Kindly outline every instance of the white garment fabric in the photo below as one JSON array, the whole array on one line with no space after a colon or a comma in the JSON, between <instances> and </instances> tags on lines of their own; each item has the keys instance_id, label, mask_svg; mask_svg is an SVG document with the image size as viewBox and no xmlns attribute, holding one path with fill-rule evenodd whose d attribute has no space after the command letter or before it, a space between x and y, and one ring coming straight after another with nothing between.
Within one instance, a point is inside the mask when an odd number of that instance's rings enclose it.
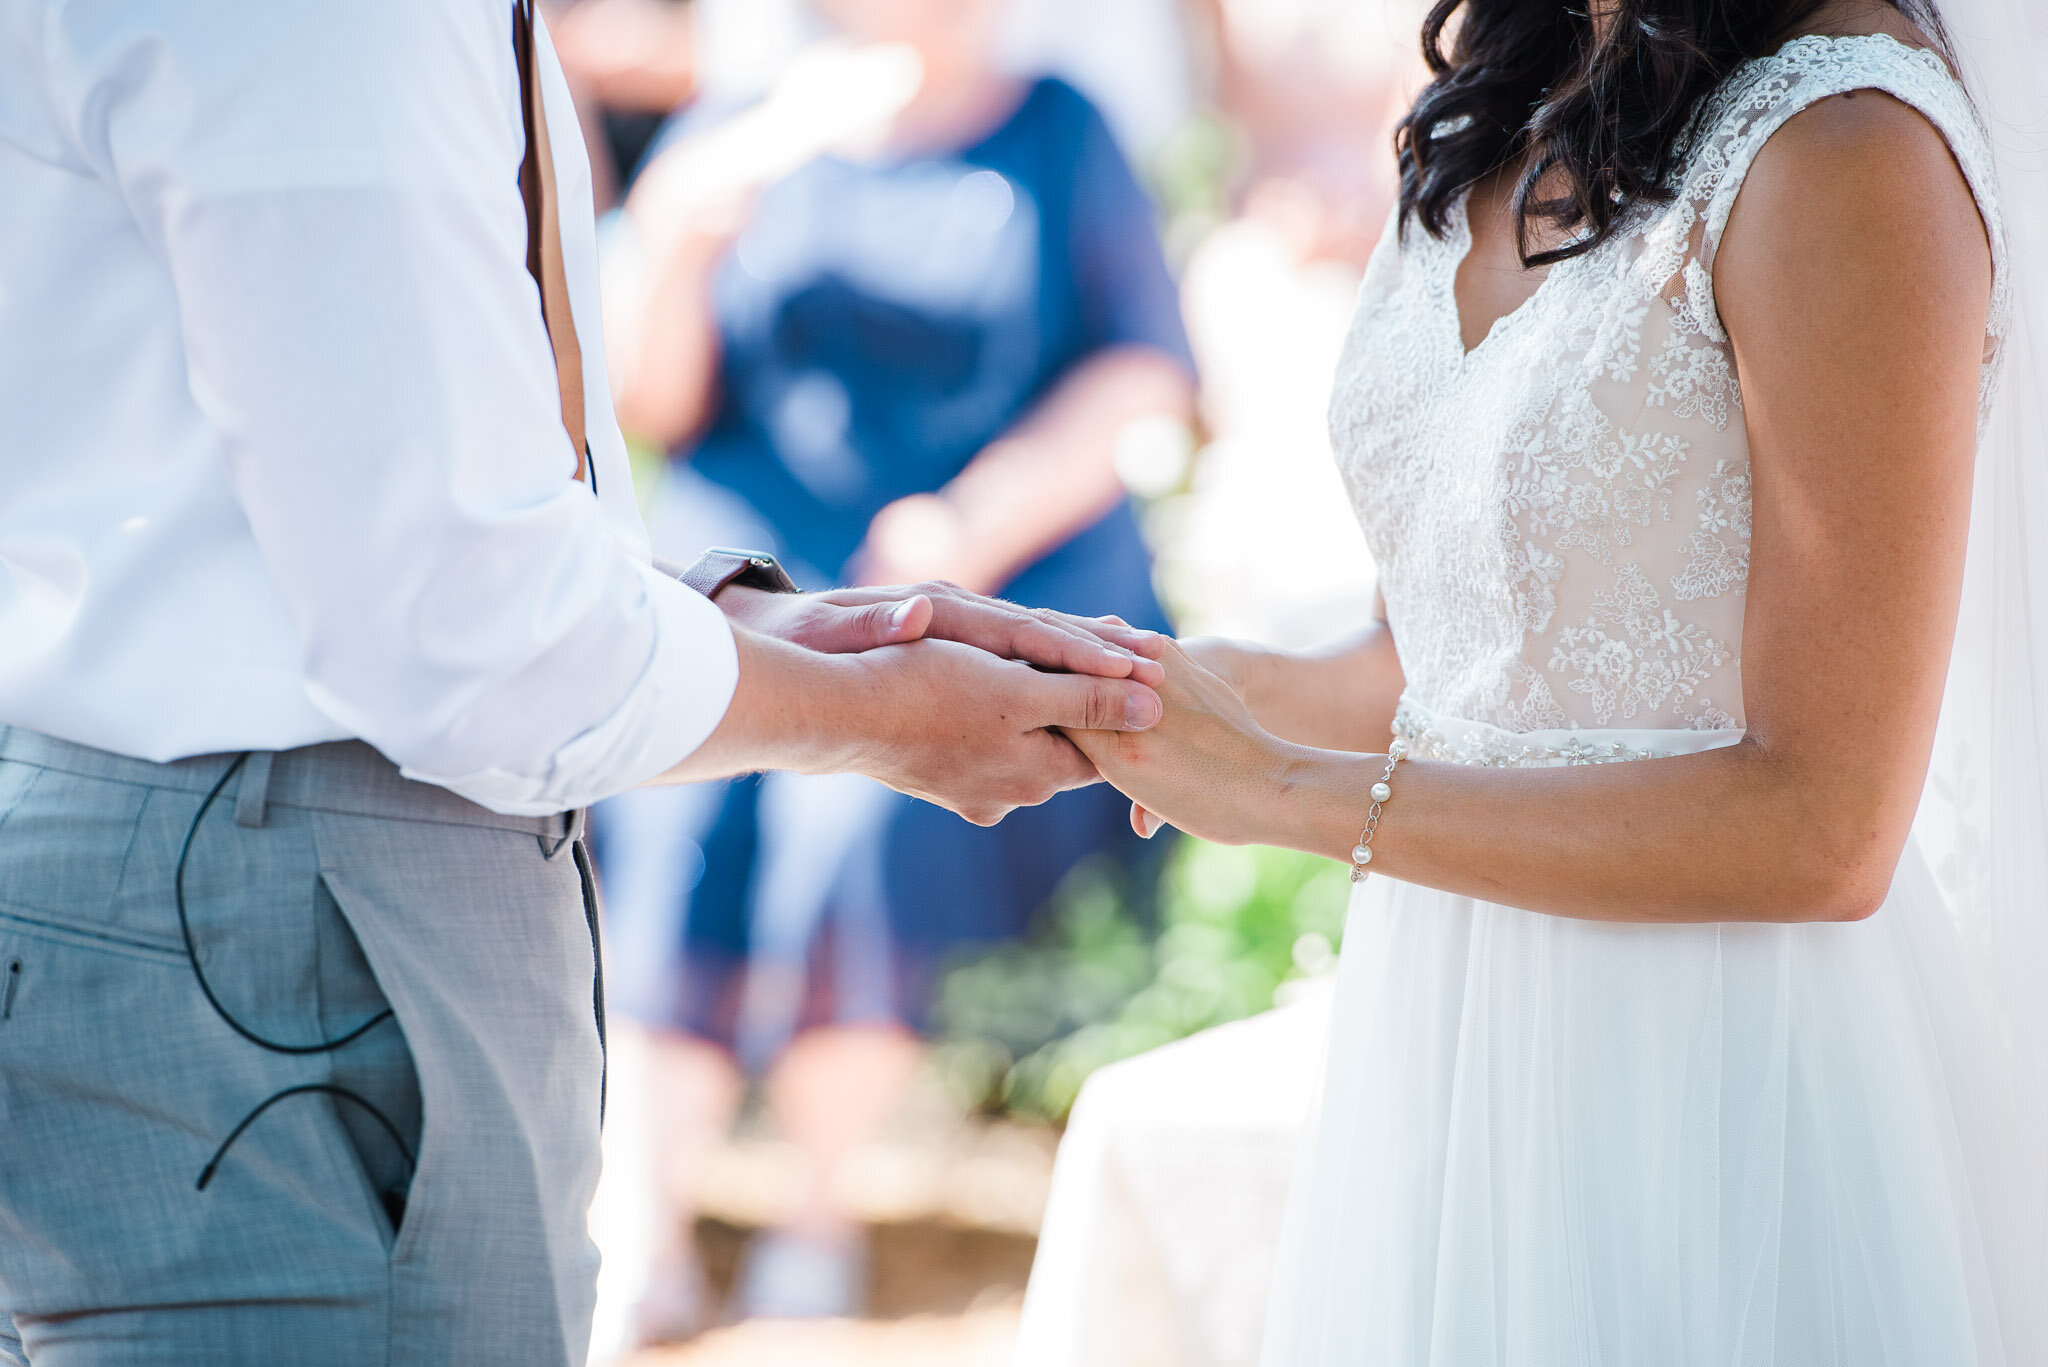
<instances>
[{"instance_id":1,"label":"white garment fabric","mask_svg":"<svg viewBox=\"0 0 2048 1367\"><path fill-rule=\"evenodd\" d=\"M1417 1367L2037 1367L2039 1226L2007 1202L2038 1183L2041 1151L2012 1152L2016 1073L1972 941L1915 841L1879 913L1859 924L1614 925L1556 918L1374 877L1355 896L1344 944L1323 1099L1294 1192L1263 1357L1269 1367L1380 1363ZM1812 101L1847 90L1882 89L1917 109L1949 140L1994 241L1994 308L1985 353L1987 415L2012 291L1992 149L1968 101L1937 58L1882 37L1813 38L1740 68L1713 97L1675 202L1638 209L1610 243L1554 267L1535 297L1465 356L1451 289L1469 238L1461 212L1447 240L1389 234L1369 270L1332 408L1338 451L1379 565L1410 688L1395 725L1421 757L1506 766L1623 762L1734 743L1742 734L1739 640L1747 563L1748 457L1737 378L1712 298L1712 256L1745 172L1770 134ZM1702 858L1740 858L1702 812Z\"/></svg>"},{"instance_id":2,"label":"white garment fabric","mask_svg":"<svg viewBox=\"0 0 2048 1367\"><path fill-rule=\"evenodd\" d=\"M1012 1358L1017 1367L1252 1367L1256 1364L1293 1158L1316 1093L1329 1026L1330 980L1295 983L1301 994L1287 1004L1106 1066L1090 1076L1076 1100L1063 1133Z\"/></svg>"},{"instance_id":3,"label":"white garment fabric","mask_svg":"<svg viewBox=\"0 0 2048 1367\"><path fill-rule=\"evenodd\" d=\"M1462 201L1441 243L1411 223L1404 249L1393 223L1367 270L1332 405L1333 442L1374 552L1411 694L1441 712L1514 730L1612 726L1724 728L1743 724L1739 649L1751 530L1747 441L1732 354L1715 309L1711 273L1720 238L1751 157L1783 121L1816 98L1875 81L1927 114L1948 137L1998 237L1990 155L1965 96L1933 53L1894 52L1889 39L1841 42L1808 37L1734 76L1715 95L1675 203L1641 205L1609 243L1553 266L1529 301L1501 319L1468 355L1460 334L1453 282L1471 239ZM2005 274L2001 261L1992 333L2003 334Z\"/></svg>"},{"instance_id":4,"label":"white garment fabric","mask_svg":"<svg viewBox=\"0 0 2048 1367\"><path fill-rule=\"evenodd\" d=\"M1957 1090L1979 1107L1995 1107L1995 1123L1976 1126L1973 1168L1989 1174L1988 1255L2003 1304L2033 1311L2022 1324L2007 1316L2007 1360L2017 1364L2048 1363L2048 1134L2048 785L2048 491L2048 81L2048 10L2031 0L1942 0L1941 15L1966 85L1985 119L1995 157L2008 242L2009 320L2002 381L1994 395L1979 444L1958 629L1926 788L1913 832L1983 1001L1990 1040L1979 1066L1958 1069Z\"/></svg>"},{"instance_id":5,"label":"white garment fabric","mask_svg":"<svg viewBox=\"0 0 2048 1367\"><path fill-rule=\"evenodd\" d=\"M556 164L564 260L582 347L595 491L575 480L537 288L525 267L526 219L516 177L525 146L510 0L280 0L137 5L121 0L6 0L0 22L0 721L147 760L362 737L418 777L505 813L541 814L579 806L652 777L696 748L722 718L738 675L731 632L710 602L652 570L605 378L588 167L566 83L544 38L539 66Z\"/></svg>"}]
</instances>

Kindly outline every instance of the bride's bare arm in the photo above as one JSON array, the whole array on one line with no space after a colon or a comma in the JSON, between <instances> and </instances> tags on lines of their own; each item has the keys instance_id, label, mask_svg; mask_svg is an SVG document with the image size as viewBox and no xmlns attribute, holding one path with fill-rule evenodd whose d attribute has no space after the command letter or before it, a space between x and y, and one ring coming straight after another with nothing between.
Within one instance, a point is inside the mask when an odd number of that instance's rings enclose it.
<instances>
[{"instance_id":1,"label":"bride's bare arm","mask_svg":"<svg viewBox=\"0 0 2048 1367\"><path fill-rule=\"evenodd\" d=\"M1829 99L1796 116L1761 152L1742 189L1716 264L1715 290L1740 371L1753 474L1753 552L1742 646L1747 736L1737 745L1696 755L1576 768L1489 769L1428 762L1403 763L1374 844L1374 872L1560 916L1629 921L1850 920L1872 913L1887 892L1923 784L1953 631L1968 516L1980 364L1991 281L1989 246L1967 186L1941 138L1917 113L1877 92ZM1149 736L1079 737L1110 781L1174 824L1213 839L1288 845L1347 860L1384 760L1280 740L1258 725L1229 687L1176 652L1168 654L1167 720Z\"/></svg>"},{"instance_id":2,"label":"bride's bare arm","mask_svg":"<svg viewBox=\"0 0 2048 1367\"><path fill-rule=\"evenodd\" d=\"M1202 638L1183 643L1192 660L1231 683L1262 728L1277 737L1303 745L1343 751L1383 750L1405 681L1387 620L1384 598L1378 598L1372 618L1364 627L1307 649L1290 651L1226 638Z\"/></svg>"}]
</instances>

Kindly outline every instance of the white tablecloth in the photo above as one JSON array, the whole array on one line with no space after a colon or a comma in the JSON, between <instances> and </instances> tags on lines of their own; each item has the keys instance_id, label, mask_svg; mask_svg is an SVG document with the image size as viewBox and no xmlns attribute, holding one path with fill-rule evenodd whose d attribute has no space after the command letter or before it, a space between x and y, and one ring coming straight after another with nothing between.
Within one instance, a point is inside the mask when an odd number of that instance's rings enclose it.
<instances>
[{"instance_id":1,"label":"white tablecloth","mask_svg":"<svg viewBox=\"0 0 2048 1367\"><path fill-rule=\"evenodd\" d=\"M1294 1153L1317 1091L1328 1024L1328 983L1318 983L1291 1005L1211 1030L1101 1070L1083 1087L1063 1139L1020 1328L1016 1367L1255 1367Z\"/></svg>"}]
</instances>

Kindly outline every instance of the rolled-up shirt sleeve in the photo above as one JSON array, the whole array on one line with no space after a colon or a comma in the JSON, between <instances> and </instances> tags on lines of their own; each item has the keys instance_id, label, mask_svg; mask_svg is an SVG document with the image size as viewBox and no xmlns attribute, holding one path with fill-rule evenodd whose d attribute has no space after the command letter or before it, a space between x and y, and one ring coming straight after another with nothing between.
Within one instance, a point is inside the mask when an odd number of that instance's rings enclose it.
<instances>
[{"instance_id":1,"label":"rolled-up shirt sleeve","mask_svg":"<svg viewBox=\"0 0 2048 1367\"><path fill-rule=\"evenodd\" d=\"M307 693L318 709L419 777L505 813L560 812L643 782L692 752L720 722L738 680L734 640L718 608L649 567L627 488L607 491L610 516L574 471L536 288L525 267L526 223L516 177L524 146L508 1L421 5L415 0L179 0L132 21L92 23L114 0L72 0L54 70L79 149L117 183L168 269L182 327L191 393L217 434L238 503L301 638ZM620 441L603 396L593 287L572 281L585 348L593 354L592 445L608 456ZM577 136L558 108L549 120L558 157ZM622 484L623 459L598 462Z\"/></svg>"}]
</instances>

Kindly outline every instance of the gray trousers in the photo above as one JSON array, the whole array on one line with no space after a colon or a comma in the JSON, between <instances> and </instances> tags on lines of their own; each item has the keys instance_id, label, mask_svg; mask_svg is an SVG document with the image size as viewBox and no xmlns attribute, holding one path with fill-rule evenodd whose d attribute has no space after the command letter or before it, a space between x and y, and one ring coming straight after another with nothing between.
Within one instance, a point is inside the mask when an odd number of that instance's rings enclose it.
<instances>
[{"instance_id":1,"label":"gray trousers","mask_svg":"<svg viewBox=\"0 0 2048 1367\"><path fill-rule=\"evenodd\" d=\"M157 765L0 727L0 1363L73 1364L436 1364L583 1364L597 1261L584 1224L597 1174L602 1065L591 891L576 819L500 817L442 790L410 782L367 746L351 743Z\"/></svg>"}]
</instances>

